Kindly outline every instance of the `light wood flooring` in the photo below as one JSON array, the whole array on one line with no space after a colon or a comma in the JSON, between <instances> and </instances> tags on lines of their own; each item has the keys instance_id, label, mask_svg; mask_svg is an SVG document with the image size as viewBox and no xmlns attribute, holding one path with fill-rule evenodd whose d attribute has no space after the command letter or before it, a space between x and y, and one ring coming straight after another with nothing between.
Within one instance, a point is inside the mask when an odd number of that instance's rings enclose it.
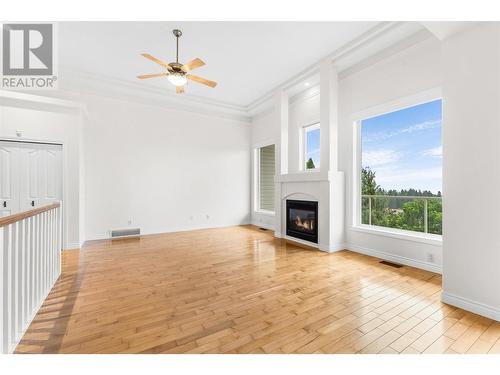
<instances>
[{"instance_id":1,"label":"light wood flooring","mask_svg":"<svg viewBox=\"0 0 500 375\"><path fill-rule=\"evenodd\" d=\"M399 269L380 264L378 259L347 251L330 254L300 247L273 238L271 233L249 226L235 227L146 236L139 239L91 242L80 251L65 251L63 257L63 273L40 310L17 348L17 353L387 353L500 353L500 323L487 319L440 302L441 279L439 275L405 266Z\"/></svg>"}]
</instances>

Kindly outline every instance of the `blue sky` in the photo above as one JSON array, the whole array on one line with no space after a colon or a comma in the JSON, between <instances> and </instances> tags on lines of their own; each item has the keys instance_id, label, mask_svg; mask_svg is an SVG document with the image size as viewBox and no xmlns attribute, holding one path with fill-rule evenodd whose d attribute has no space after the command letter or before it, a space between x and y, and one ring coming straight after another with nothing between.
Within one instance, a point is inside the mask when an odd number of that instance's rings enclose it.
<instances>
[{"instance_id":1,"label":"blue sky","mask_svg":"<svg viewBox=\"0 0 500 375\"><path fill-rule=\"evenodd\" d=\"M320 129L310 130L312 131L307 132L307 140L306 138L307 146L307 152L305 160L307 162L311 157L313 161L316 168L320 167Z\"/></svg>"},{"instance_id":2,"label":"blue sky","mask_svg":"<svg viewBox=\"0 0 500 375\"><path fill-rule=\"evenodd\" d=\"M369 167L376 172L376 181L384 189L394 189L398 190L412 188L431 191L435 193L442 190L442 141L441 137L442 125L442 104L440 99L431 102L363 120L361 124L362 144L362 167Z\"/></svg>"}]
</instances>

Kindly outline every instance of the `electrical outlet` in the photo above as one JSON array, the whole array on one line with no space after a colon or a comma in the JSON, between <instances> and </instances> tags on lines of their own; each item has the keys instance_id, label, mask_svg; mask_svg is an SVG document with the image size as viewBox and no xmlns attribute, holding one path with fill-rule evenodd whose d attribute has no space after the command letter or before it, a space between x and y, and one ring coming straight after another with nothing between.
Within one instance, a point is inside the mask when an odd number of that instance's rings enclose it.
<instances>
[{"instance_id":1,"label":"electrical outlet","mask_svg":"<svg viewBox=\"0 0 500 375\"><path fill-rule=\"evenodd\" d=\"M210 220L210 217L207 213L206 218L208 220Z\"/></svg>"},{"instance_id":2,"label":"electrical outlet","mask_svg":"<svg viewBox=\"0 0 500 375\"><path fill-rule=\"evenodd\" d=\"M431 253L427 253L427 261L433 263L434 263L434 255Z\"/></svg>"},{"instance_id":3,"label":"electrical outlet","mask_svg":"<svg viewBox=\"0 0 500 375\"><path fill-rule=\"evenodd\" d=\"M128 225L131 225L132 224L132 220L130 218L128 221Z\"/></svg>"}]
</instances>

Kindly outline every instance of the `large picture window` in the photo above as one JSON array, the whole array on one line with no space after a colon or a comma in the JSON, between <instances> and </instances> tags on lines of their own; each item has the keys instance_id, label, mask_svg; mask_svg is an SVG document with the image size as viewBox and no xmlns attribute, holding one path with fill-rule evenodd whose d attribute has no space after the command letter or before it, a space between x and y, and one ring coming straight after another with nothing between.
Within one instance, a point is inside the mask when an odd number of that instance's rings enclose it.
<instances>
[{"instance_id":1,"label":"large picture window","mask_svg":"<svg viewBox=\"0 0 500 375\"><path fill-rule=\"evenodd\" d=\"M360 133L361 159L359 167L360 195L360 224L441 235L442 231L442 102L440 99L361 120L358 124Z\"/></svg>"},{"instance_id":2,"label":"large picture window","mask_svg":"<svg viewBox=\"0 0 500 375\"><path fill-rule=\"evenodd\" d=\"M274 186L275 164L275 145L270 145L256 149L257 181L257 192L256 196L257 200L257 207L259 211L274 212Z\"/></svg>"}]
</instances>

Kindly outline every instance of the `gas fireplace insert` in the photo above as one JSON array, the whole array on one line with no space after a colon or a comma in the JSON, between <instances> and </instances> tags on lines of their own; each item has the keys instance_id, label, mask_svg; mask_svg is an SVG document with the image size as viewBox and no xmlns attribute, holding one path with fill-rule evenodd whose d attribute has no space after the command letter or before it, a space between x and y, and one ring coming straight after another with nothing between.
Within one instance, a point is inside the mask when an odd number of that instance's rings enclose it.
<instances>
[{"instance_id":1,"label":"gas fireplace insert","mask_svg":"<svg viewBox=\"0 0 500 375\"><path fill-rule=\"evenodd\" d=\"M286 215L287 219L286 226L286 235L315 243L318 243L318 202L313 201L291 200L286 200Z\"/></svg>"}]
</instances>

